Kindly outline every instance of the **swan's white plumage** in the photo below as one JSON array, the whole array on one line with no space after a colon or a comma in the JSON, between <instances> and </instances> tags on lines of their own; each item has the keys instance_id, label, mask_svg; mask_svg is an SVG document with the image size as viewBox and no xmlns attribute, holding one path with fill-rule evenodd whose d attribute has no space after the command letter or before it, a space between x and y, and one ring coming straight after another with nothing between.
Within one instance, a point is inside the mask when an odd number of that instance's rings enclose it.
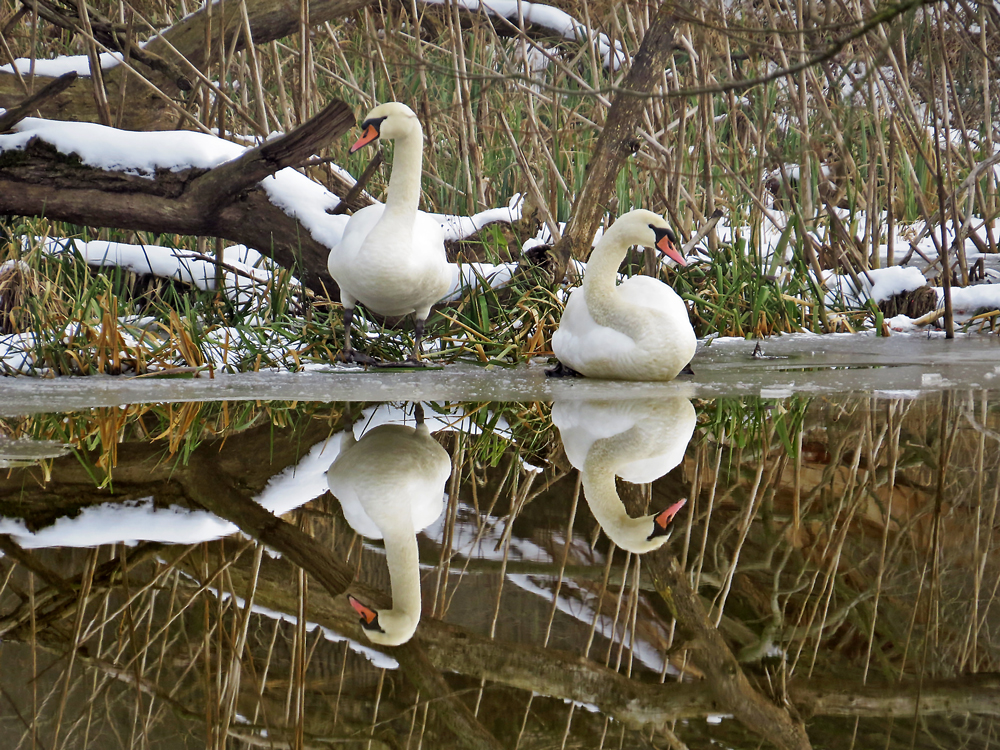
<instances>
[{"instance_id":1,"label":"swan's white plumage","mask_svg":"<svg viewBox=\"0 0 1000 750\"><path fill-rule=\"evenodd\" d=\"M695 411L687 398L678 396L665 399L558 401L552 407L552 421L559 430L567 457L572 465L580 470L585 498L592 512L609 538L622 548L635 553L644 553L662 545L667 537L648 538L653 530L654 515L632 518L628 516L615 485L615 475L635 484L651 482L667 473L682 461L696 423Z\"/></svg>"},{"instance_id":2,"label":"swan's white plumage","mask_svg":"<svg viewBox=\"0 0 1000 750\"><path fill-rule=\"evenodd\" d=\"M380 226L387 207L384 203L361 208L349 220L340 244L328 256L328 270L346 296L378 314L390 316L413 314L425 319L432 305L448 292L452 283L452 270L448 264L444 248L444 232L439 222L424 212L416 212L409 228L391 218Z\"/></svg>"},{"instance_id":3,"label":"swan's white plumage","mask_svg":"<svg viewBox=\"0 0 1000 750\"><path fill-rule=\"evenodd\" d=\"M444 489L451 472L450 456L431 435L424 424L415 428L401 425L380 425L355 442L352 432L345 436L342 450L327 472L328 486L340 502L349 525L363 537L384 540L391 582L393 609L378 612L379 623L383 632L365 631L371 641L385 645L397 645L410 639L418 625L421 609L419 567L416 533L433 523L440 515L444 506Z\"/></svg>"},{"instance_id":4,"label":"swan's white plumage","mask_svg":"<svg viewBox=\"0 0 1000 750\"><path fill-rule=\"evenodd\" d=\"M428 316L431 306L445 296L451 287L453 274L446 257L443 228L437 219L419 210L423 136L419 121L413 111L401 103L392 102L375 107L364 122L376 121L378 138L395 140L395 147L387 197L384 204L368 206L354 213L346 225L342 239L328 254L328 270L339 286L344 307L351 310L358 301L372 312L389 316L413 314L420 324Z\"/></svg>"},{"instance_id":5,"label":"swan's white plumage","mask_svg":"<svg viewBox=\"0 0 1000 750\"><path fill-rule=\"evenodd\" d=\"M602 237L591 256L582 286L571 293L558 328L552 339L553 351L562 363L588 377L634 380L671 380L689 363L696 349L696 339L683 301L670 287L656 279L637 275L616 286L617 269L629 246L636 244L653 247L657 237L649 225L665 229L667 225L663 218L652 212L636 209L620 217Z\"/></svg>"}]
</instances>

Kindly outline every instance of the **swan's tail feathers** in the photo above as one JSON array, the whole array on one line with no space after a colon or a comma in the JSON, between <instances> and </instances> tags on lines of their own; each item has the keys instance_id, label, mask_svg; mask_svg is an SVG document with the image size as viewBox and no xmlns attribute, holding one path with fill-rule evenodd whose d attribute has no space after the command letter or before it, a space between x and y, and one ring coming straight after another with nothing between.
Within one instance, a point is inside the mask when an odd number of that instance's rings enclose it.
<instances>
[{"instance_id":1,"label":"swan's tail feathers","mask_svg":"<svg viewBox=\"0 0 1000 750\"><path fill-rule=\"evenodd\" d=\"M654 528L648 539L653 539L657 537L669 534L671 530L670 525L677 513L682 509L688 500L682 499L654 517Z\"/></svg>"},{"instance_id":2,"label":"swan's tail feathers","mask_svg":"<svg viewBox=\"0 0 1000 750\"><path fill-rule=\"evenodd\" d=\"M378 612L364 604L349 594L348 599L351 606L360 616L360 623L365 630L372 631L384 632L378 621Z\"/></svg>"}]
</instances>

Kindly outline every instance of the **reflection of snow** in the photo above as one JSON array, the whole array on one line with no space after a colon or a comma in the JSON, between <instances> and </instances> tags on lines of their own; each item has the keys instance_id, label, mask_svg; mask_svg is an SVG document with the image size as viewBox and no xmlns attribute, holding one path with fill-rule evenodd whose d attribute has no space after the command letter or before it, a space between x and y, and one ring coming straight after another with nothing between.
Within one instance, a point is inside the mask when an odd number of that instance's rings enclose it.
<instances>
[{"instance_id":1,"label":"reflection of snow","mask_svg":"<svg viewBox=\"0 0 1000 750\"><path fill-rule=\"evenodd\" d=\"M504 528L501 519L488 516L481 517L469 506L459 505L452 532L451 550L464 557L503 560ZM616 630L614 618L595 612L598 598L595 592L565 577L560 587L560 593L555 603L558 610L588 626L595 623L595 632L620 645L624 636L621 622ZM549 575L507 573L507 579L519 587L548 601L553 601L554 587L557 577ZM511 536L507 559L514 561L553 562L552 556L543 548L530 541ZM627 645L641 663L658 673L664 669L664 658L655 646L629 632ZM444 544L446 519L442 518L424 530L424 535L439 545ZM580 540L579 545L595 568L605 565L604 555L590 549L586 541ZM660 623L646 622L645 626L654 627L666 639L669 635ZM674 675L674 671L668 664L668 672Z\"/></svg>"},{"instance_id":2,"label":"reflection of snow","mask_svg":"<svg viewBox=\"0 0 1000 750\"><path fill-rule=\"evenodd\" d=\"M16 58L13 64L0 65L0 73L14 73L14 64L22 75L29 75L33 72L36 76L53 77L58 77L70 72L75 72L81 76L90 77L90 60L88 55L70 55L48 59ZM123 54L116 52L103 52L98 55L102 71L118 66L123 59Z\"/></svg>"},{"instance_id":3,"label":"reflection of snow","mask_svg":"<svg viewBox=\"0 0 1000 750\"><path fill-rule=\"evenodd\" d=\"M237 530L235 526L206 511L194 511L174 506L166 508L155 508L151 497L126 503L104 504L85 508L74 518L62 517L50 526L35 532L29 531L20 519L0 518L0 534L9 534L23 548L72 547L90 547L121 542L151 541L169 543L192 544L229 535Z\"/></svg>"},{"instance_id":4,"label":"reflection of snow","mask_svg":"<svg viewBox=\"0 0 1000 750\"><path fill-rule=\"evenodd\" d=\"M173 506L157 508L151 497L136 501L104 504L85 508L74 518L62 517L53 524L36 532L30 531L20 519L0 518L0 534L11 534L17 543L26 548L65 547L89 547L121 542L149 541L180 544L193 544L225 537L238 531L237 527L207 511L194 510ZM313 446L297 465L288 468L272 477L256 500L269 511L280 515L296 508L323 494L327 489L325 473L340 447L340 436L335 436Z\"/></svg>"}]
</instances>

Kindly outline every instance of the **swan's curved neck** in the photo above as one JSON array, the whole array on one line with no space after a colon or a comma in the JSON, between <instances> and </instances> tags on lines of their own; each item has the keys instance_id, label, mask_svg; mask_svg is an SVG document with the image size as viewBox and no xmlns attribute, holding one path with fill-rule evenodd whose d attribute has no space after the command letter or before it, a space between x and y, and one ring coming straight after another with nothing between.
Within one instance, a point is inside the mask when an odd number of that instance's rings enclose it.
<instances>
[{"instance_id":1,"label":"swan's curved neck","mask_svg":"<svg viewBox=\"0 0 1000 750\"><path fill-rule=\"evenodd\" d=\"M595 472L585 471L581 474L585 497L592 513L608 537L619 547L628 551L639 552L645 551L640 547L652 530L652 524L647 517L632 518L628 514L618 494L614 472L610 470Z\"/></svg>"},{"instance_id":2,"label":"swan's curved neck","mask_svg":"<svg viewBox=\"0 0 1000 750\"><path fill-rule=\"evenodd\" d=\"M412 526L408 529L399 529L388 533L384 530L384 542L391 583L392 609L379 611L380 623L387 635L407 640L414 632L419 621L421 610L420 579L418 549L415 531Z\"/></svg>"},{"instance_id":3,"label":"swan's curved neck","mask_svg":"<svg viewBox=\"0 0 1000 750\"><path fill-rule=\"evenodd\" d=\"M395 146L384 213L400 217L415 218L419 203L420 193L423 137L419 127L410 130L407 134L394 138Z\"/></svg>"},{"instance_id":4,"label":"swan's curved neck","mask_svg":"<svg viewBox=\"0 0 1000 750\"><path fill-rule=\"evenodd\" d=\"M594 516L610 539L618 546L631 552L642 552L652 527L648 516L633 518L629 516L617 490L615 468L622 463L623 457L633 455L640 450L641 433L634 427L625 432L595 441L590 448L581 471L581 476L585 497Z\"/></svg>"},{"instance_id":5,"label":"swan's curved neck","mask_svg":"<svg viewBox=\"0 0 1000 750\"><path fill-rule=\"evenodd\" d=\"M624 226L626 222L619 221L612 225L606 232L595 248L588 262L583 284L583 290L589 312L597 324L629 333L633 330L639 330L643 324L642 318L633 316L634 309L616 293L618 269L630 244L626 236L628 228Z\"/></svg>"}]
</instances>

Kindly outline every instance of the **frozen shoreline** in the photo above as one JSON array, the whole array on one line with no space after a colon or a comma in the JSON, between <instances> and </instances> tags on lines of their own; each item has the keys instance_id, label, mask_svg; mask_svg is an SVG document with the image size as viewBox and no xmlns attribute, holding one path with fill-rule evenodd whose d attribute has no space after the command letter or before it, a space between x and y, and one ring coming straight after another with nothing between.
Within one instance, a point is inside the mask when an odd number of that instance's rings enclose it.
<instances>
[{"instance_id":1,"label":"frozen shoreline","mask_svg":"<svg viewBox=\"0 0 1000 750\"><path fill-rule=\"evenodd\" d=\"M1000 336L966 335L949 341L939 333L929 337L924 333L881 338L868 334L794 334L760 340L764 358L753 357L756 341L732 338L701 342L692 365L696 374L667 383L634 383L579 379L547 379L542 362L513 368L448 365L443 369L414 372L363 371L341 367L312 367L300 373L267 372L192 378L136 378L103 376L5 379L0 394L0 415L11 416L148 402L278 400L339 401L488 400L550 400L554 398L626 398L679 394L694 398L741 396L781 398L797 394L814 395L863 391L877 397L913 397L948 389L1000 389Z\"/></svg>"}]
</instances>

